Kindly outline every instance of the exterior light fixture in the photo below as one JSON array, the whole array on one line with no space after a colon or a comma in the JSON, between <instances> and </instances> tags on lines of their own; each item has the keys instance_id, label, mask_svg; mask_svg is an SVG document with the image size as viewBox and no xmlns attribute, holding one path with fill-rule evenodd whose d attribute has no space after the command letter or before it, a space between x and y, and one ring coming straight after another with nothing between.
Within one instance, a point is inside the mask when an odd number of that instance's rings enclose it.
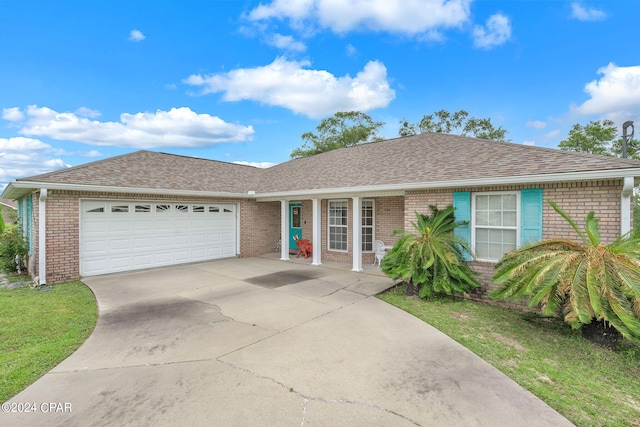
<instances>
[{"instance_id":1,"label":"exterior light fixture","mask_svg":"<svg viewBox=\"0 0 640 427\"><path fill-rule=\"evenodd\" d=\"M634 122L632 121L625 121L622 127L623 131L622 144L622 158L626 158L627 156L627 145L633 140L634 132ZM632 134L628 135L628 128L631 127L631 133Z\"/></svg>"}]
</instances>

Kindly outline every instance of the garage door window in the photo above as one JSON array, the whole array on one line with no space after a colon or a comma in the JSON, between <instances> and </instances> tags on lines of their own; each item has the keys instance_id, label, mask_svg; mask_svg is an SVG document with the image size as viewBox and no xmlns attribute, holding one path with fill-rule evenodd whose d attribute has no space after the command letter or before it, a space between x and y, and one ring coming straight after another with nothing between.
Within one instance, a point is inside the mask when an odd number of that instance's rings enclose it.
<instances>
[{"instance_id":1,"label":"garage door window","mask_svg":"<svg viewBox=\"0 0 640 427\"><path fill-rule=\"evenodd\" d=\"M156 213L163 213L170 212L171 208L171 205L167 204L157 204L156 207Z\"/></svg>"},{"instance_id":2,"label":"garage door window","mask_svg":"<svg viewBox=\"0 0 640 427\"><path fill-rule=\"evenodd\" d=\"M144 205L135 205L135 212L138 213L150 213L151 211L151 205L146 204Z\"/></svg>"},{"instance_id":3,"label":"garage door window","mask_svg":"<svg viewBox=\"0 0 640 427\"><path fill-rule=\"evenodd\" d=\"M112 205L111 208L111 212L114 213L128 213L129 211L129 206L127 205Z\"/></svg>"}]
</instances>

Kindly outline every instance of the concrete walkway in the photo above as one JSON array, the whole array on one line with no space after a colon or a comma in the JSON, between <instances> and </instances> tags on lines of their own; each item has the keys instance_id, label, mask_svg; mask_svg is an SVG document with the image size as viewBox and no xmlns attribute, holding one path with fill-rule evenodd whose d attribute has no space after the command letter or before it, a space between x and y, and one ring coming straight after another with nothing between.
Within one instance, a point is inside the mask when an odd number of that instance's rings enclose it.
<instances>
[{"instance_id":1,"label":"concrete walkway","mask_svg":"<svg viewBox=\"0 0 640 427\"><path fill-rule=\"evenodd\" d=\"M379 276L259 258L225 260L129 273L86 278L85 282L95 292L101 313L95 331L80 349L9 402L29 405L30 413L0 413L0 425L25 426L411 426L571 426L567 420L478 357L427 324L371 296L391 286L390 280Z\"/></svg>"}]
</instances>

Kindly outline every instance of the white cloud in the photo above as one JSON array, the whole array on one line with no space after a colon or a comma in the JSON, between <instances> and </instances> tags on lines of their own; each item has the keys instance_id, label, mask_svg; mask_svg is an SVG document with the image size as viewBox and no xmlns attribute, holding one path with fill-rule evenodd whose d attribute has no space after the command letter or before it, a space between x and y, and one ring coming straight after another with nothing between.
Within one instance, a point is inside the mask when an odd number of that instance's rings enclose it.
<instances>
[{"instance_id":1,"label":"white cloud","mask_svg":"<svg viewBox=\"0 0 640 427\"><path fill-rule=\"evenodd\" d=\"M87 107L81 107L77 109L76 108L75 114L82 117L93 118L99 117L101 115L100 111L91 109Z\"/></svg>"},{"instance_id":2,"label":"white cloud","mask_svg":"<svg viewBox=\"0 0 640 427\"><path fill-rule=\"evenodd\" d=\"M538 130L546 128L547 124L546 122L536 120L534 121L528 121L526 124L527 127L531 127Z\"/></svg>"},{"instance_id":3,"label":"white cloud","mask_svg":"<svg viewBox=\"0 0 640 427\"><path fill-rule=\"evenodd\" d=\"M600 10L593 8L587 8L583 7L580 3L576 2L571 4L571 13L570 17L577 20L584 21L598 21L606 19L607 15L606 13Z\"/></svg>"},{"instance_id":4,"label":"white cloud","mask_svg":"<svg viewBox=\"0 0 640 427\"><path fill-rule=\"evenodd\" d=\"M437 28L460 27L469 20L471 0L315 0L274 0L269 4L261 4L249 13L248 18L253 21L276 20L286 20L294 28L302 28L315 25L340 33L364 30L377 31L408 35L418 35Z\"/></svg>"},{"instance_id":5,"label":"white cloud","mask_svg":"<svg viewBox=\"0 0 640 427\"><path fill-rule=\"evenodd\" d=\"M603 76L599 79L594 80L585 85L584 91L591 97L579 106L571 106L571 110L579 115L590 116L601 116L615 120L627 120L627 117L640 115L640 65L625 67L620 67L612 63L599 69L597 73Z\"/></svg>"},{"instance_id":6,"label":"white cloud","mask_svg":"<svg viewBox=\"0 0 640 427\"><path fill-rule=\"evenodd\" d=\"M317 118L340 111L358 110L363 112L387 106L395 97L395 91L391 89L387 77L386 67L379 61L370 61L354 78L348 75L337 77L327 71L308 69L310 61L289 61L282 57L278 57L269 65L252 68L242 68L223 73L207 75L192 75L185 79L184 83L202 88L202 94L224 92L223 99L227 101L254 100L268 105L283 107L312 118Z\"/></svg>"},{"instance_id":7,"label":"white cloud","mask_svg":"<svg viewBox=\"0 0 640 427\"><path fill-rule=\"evenodd\" d=\"M474 46L481 49L489 49L504 44L511 36L511 24L509 18L502 14L498 13L489 17L486 22L486 26L475 25L472 33L474 41Z\"/></svg>"},{"instance_id":8,"label":"white cloud","mask_svg":"<svg viewBox=\"0 0 640 427\"><path fill-rule=\"evenodd\" d=\"M291 36L285 36L277 33L270 36L265 39L267 44L276 47L280 49L292 51L299 52L305 51L307 47L304 43L296 40Z\"/></svg>"},{"instance_id":9,"label":"white cloud","mask_svg":"<svg viewBox=\"0 0 640 427\"><path fill-rule=\"evenodd\" d=\"M268 168L273 166L277 164L278 163L266 162L258 162L238 161L234 161L233 163L235 164L251 166L259 168Z\"/></svg>"},{"instance_id":10,"label":"white cloud","mask_svg":"<svg viewBox=\"0 0 640 427\"><path fill-rule=\"evenodd\" d=\"M218 117L207 114L198 114L186 107L173 108L169 111L158 110L154 113L145 112L133 114L121 113L119 122L100 122L68 112L59 113L48 107L28 106L25 112L26 119L19 133L26 136L43 136L58 140L72 141L101 146L113 146L143 148L174 147L204 147L226 142L240 142L250 140L254 131L252 126L244 126L227 123Z\"/></svg>"},{"instance_id":11,"label":"white cloud","mask_svg":"<svg viewBox=\"0 0 640 427\"><path fill-rule=\"evenodd\" d=\"M358 52L356 48L350 42L346 47L346 52L349 57L351 57L355 56Z\"/></svg>"},{"instance_id":12,"label":"white cloud","mask_svg":"<svg viewBox=\"0 0 640 427\"><path fill-rule=\"evenodd\" d=\"M138 42L142 41L147 38L146 37L142 32L136 29L133 29L129 34L129 40L134 42Z\"/></svg>"},{"instance_id":13,"label":"white cloud","mask_svg":"<svg viewBox=\"0 0 640 427\"><path fill-rule=\"evenodd\" d=\"M13 138L0 138L0 187L4 188L9 183L16 179L40 174L63 168L68 167L60 158L51 158L50 154L54 151L51 146L36 139L21 137L15 137Z\"/></svg>"},{"instance_id":14,"label":"white cloud","mask_svg":"<svg viewBox=\"0 0 640 427\"><path fill-rule=\"evenodd\" d=\"M557 138L560 134L560 130L555 129L557 130L553 130L544 135L543 139L546 141Z\"/></svg>"},{"instance_id":15,"label":"white cloud","mask_svg":"<svg viewBox=\"0 0 640 427\"><path fill-rule=\"evenodd\" d=\"M529 141L525 141L521 144L523 145L528 146L536 146L536 142L533 140Z\"/></svg>"},{"instance_id":16,"label":"white cloud","mask_svg":"<svg viewBox=\"0 0 640 427\"><path fill-rule=\"evenodd\" d=\"M2 110L2 117L4 120L11 121L19 121L23 120L24 116L23 114L18 107L13 107L11 108L6 108Z\"/></svg>"}]
</instances>

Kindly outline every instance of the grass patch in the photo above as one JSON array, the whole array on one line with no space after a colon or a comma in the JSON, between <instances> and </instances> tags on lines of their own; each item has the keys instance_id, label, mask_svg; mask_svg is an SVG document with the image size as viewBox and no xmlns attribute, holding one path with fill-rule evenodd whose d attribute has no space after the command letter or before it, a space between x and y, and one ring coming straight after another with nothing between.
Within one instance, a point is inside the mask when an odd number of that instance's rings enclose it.
<instances>
[{"instance_id":1,"label":"grass patch","mask_svg":"<svg viewBox=\"0 0 640 427\"><path fill-rule=\"evenodd\" d=\"M379 296L383 300L404 310L435 327L481 357L552 407L578 426L640 426L640 348L625 341L616 352L603 348L584 339L579 331L573 330L561 320L471 301L452 298L435 298L427 301L405 296L402 287L397 287Z\"/></svg>"},{"instance_id":2,"label":"grass patch","mask_svg":"<svg viewBox=\"0 0 640 427\"><path fill-rule=\"evenodd\" d=\"M97 319L97 307L94 295L82 282L77 281L54 286L52 290L45 292L39 292L28 287L11 290L0 289L0 372L0 402L5 402L51 369L67 357L82 344L94 329Z\"/></svg>"}]
</instances>

